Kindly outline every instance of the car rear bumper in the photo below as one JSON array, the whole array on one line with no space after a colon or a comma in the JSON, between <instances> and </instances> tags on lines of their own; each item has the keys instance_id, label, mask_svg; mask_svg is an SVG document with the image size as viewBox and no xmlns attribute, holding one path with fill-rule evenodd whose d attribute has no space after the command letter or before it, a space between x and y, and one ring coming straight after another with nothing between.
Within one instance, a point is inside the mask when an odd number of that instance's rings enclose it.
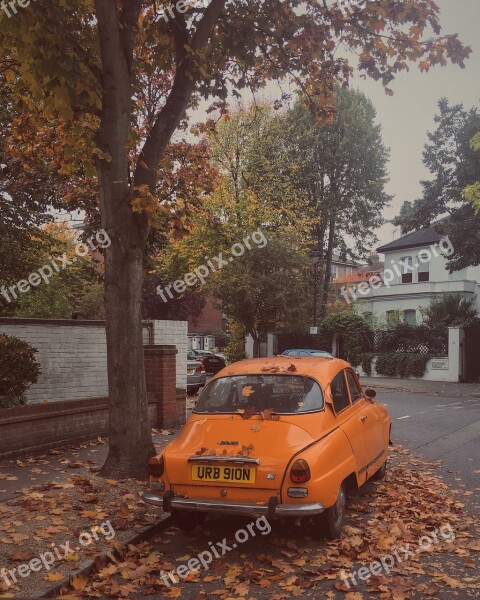
<instances>
[{"instance_id":1,"label":"car rear bumper","mask_svg":"<svg viewBox=\"0 0 480 600\"><path fill-rule=\"evenodd\" d=\"M181 510L201 512L211 512L236 515L265 515L271 517L293 517L312 516L323 513L326 508L320 503L305 503L277 504L277 497L271 497L269 504L261 504L228 502L221 500L210 500L176 497L172 497L167 494L162 496L150 491L143 493L143 500L147 503L162 507L165 512L171 512L175 510Z\"/></svg>"}]
</instances>

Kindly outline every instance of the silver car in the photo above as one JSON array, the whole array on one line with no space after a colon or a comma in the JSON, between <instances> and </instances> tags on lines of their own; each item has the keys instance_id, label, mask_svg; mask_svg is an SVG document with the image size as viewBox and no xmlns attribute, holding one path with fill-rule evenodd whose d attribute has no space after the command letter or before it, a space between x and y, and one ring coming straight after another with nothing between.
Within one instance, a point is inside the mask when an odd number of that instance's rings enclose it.
<instances>
[{"instance_id":1,"label":"silver car","mask_svg":"<svg viewBox=\"0 0 480 600\"><path fill-rule=\"evenodd\" d=\"M187 358L187 393L190 397L196 395L201 387L205 386L206 380L206 373L204 365L201 362Z\"/></svg>"}]
</instances>

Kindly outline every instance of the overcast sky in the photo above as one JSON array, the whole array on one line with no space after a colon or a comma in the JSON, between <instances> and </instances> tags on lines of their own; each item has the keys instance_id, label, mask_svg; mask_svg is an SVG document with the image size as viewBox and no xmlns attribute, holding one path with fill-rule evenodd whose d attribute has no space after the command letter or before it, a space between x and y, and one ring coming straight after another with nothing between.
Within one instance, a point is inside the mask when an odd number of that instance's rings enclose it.
<instances>
[{"instance_id":1,"label":"overcast sky","mask_svg":"<svg viewBox=\"0 0 480 600\"><path fill-rule=\"evenodd\" d=\"M421 190L420 180L428 178L429 174L422 162L422 151L427 139L427 132L434 129L433 118L437 111L437 102L442 97L446 97L453 103L462 103L467 107L480 104L480 0L435 0L440 8L440 19L444 33L458 33L463 43L472 47L473 52L464 69L454 65L434 68L427 73L421 73L414 65L409 73L402 74L390 86L394 92L393 98L386 96L381 85L371 80L366 81L356 78L356 85L371 99L377 110L378 122L382 125L384 142L391 150L390 173L391 180L387 189L388 193L395 196L391 206L386 210L384 215L387 219L394 217L405 200L413 200L420 196ZM387 223L377 233L381 243L385 243L393 239L393 225Z\"/></svg>"}]
</instances>

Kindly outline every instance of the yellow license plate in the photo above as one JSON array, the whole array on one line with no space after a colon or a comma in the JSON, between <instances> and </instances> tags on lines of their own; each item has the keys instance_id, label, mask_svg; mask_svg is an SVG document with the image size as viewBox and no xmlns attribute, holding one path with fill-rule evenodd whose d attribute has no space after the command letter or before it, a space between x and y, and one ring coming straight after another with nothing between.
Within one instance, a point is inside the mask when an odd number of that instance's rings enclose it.
<instances>
[{"instance_id":1,"label":"yellow license plate","mask_svg":"<svg viewBox=\"0 0 480 600\"><path fill-rule=\"evenodd\" d=\"M242 483L251 484L255 483L256 471L254 468L239 466L223 466L201 465L192 465L192 479L196 481L221 482L224 483Z\"/></svg>"}]
</instances>

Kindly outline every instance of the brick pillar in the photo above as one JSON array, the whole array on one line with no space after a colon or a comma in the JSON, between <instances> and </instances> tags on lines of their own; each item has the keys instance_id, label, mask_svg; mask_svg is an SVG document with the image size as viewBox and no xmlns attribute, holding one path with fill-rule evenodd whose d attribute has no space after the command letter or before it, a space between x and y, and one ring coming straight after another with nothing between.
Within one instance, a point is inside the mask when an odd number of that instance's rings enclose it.
<instances>
[{"instance_id":1,"label":"brick pillar","mask_svg":"<svg viewBox=\"0 0 480 600\"><path fill-rule=\"evenodd\" d=\"M176 355L177 351L174 345L144 345L145 371L147 393L154 398L157 404L157 425L163 428L170 428L178 425L177 409L176 386Z\"/></svg>"}]
</instances>

